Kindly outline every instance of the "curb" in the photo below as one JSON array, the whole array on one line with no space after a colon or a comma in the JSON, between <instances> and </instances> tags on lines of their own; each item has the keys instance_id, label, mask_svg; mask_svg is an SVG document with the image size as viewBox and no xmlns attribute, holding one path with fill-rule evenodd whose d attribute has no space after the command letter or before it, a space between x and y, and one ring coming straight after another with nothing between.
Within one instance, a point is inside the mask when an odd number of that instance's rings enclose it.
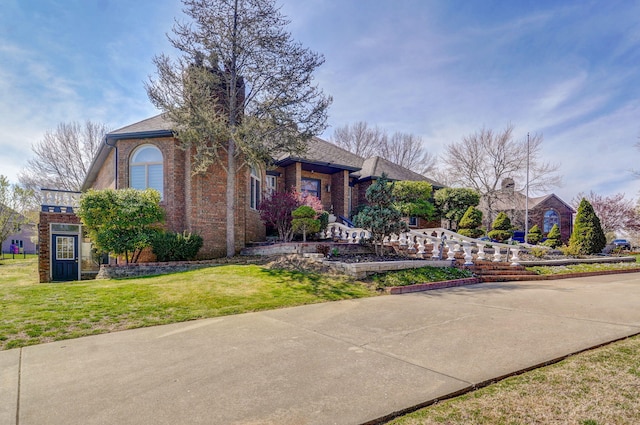
<instances>
[{"instance_id":1,"label":"curb","mask_svg":"<svg viewBox=\"0 0 640 425\"><path fill-rule=\"evenodd\" d=\"M468 278L445 281L424 283L411 285L386 288L385 292L393 295L400 294L425 291L439 289L477 284L481 283L480 279L476 277Z\"/></svg>"}]
</instances>

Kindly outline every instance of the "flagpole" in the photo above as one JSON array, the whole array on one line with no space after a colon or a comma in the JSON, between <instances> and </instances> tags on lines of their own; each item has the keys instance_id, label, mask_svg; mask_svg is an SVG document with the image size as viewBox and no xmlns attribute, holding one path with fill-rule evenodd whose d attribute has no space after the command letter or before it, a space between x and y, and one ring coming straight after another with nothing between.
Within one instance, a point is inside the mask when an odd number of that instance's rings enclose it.
<instances>
[{"instance_id":1,"label":"flagpole","mask_svg":"<svg viewBox=\"0 0 640 425\"><path fill-rule=\"evenodd\" d=\"M529 197L529 167L530 145L530 137L528 132L527 134L527 149L526 172L526 184L525 207L525 233L524 238L527 243L529 213L528 209Z\"/></svg>"}]
</instances>

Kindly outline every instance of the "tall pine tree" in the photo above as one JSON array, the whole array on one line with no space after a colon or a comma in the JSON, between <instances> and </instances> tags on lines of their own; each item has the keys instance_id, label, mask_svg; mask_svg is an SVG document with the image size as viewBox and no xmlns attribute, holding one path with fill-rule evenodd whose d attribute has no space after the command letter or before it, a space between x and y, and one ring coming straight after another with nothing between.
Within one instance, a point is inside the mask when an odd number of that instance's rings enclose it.
<instances>
[{"instance_id":1,"label":"tall pine tree","mask_svg":"<svg viewBox=\"0 0 640 425\"><path fill-rule=\"evenodd\" d=\"M596 214L591 204L583 197L580 203L574 223L574 227L569 242L569 249L572 254L578 254L587 255L600 253L606 245L606 238L601 225L600 220Z\"/></svg>"}]
</instances>

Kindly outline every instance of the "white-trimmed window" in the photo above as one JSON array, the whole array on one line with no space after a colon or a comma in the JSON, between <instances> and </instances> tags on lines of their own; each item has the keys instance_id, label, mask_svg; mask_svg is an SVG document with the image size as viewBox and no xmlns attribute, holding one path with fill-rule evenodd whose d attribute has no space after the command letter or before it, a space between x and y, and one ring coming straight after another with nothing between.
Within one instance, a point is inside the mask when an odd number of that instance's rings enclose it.
<instances>
[{"instance_id":1,"label":"white-trimmed window","mask_svg":"<svg viewBox=\"0 0 640 425\"><path fill-rule=\"evenodd\" d=\"M266 178L266 184L265 186L267 195L270 196L277 191L277 177L273 175L267 175Z\"/></svg>"},{"instance_id":2,"label":"white-trimmed window","mask_svg":"<svg viewBox=\"0 0 640 425\"><path fill-rule=\"evenodd\" d=\"M251 167L250 184L250 205L251 209L257 209L260 203L261 197L261 181L259 173L254 167Z\"/></svg>"},{"instance_id":3,"label":"white-trimmed window","mask_svg":"<svg viewBox=\"0 0 640 425\"><path fill-rule=\"evenodd\" d=\"M161 152L156 146L149 144L145 144L136 148L131 156L129 167L130 174L130 187L136 189L143 190L149 188L157 190L163 198L163 157Z\"/></svg>"}]
</instances>

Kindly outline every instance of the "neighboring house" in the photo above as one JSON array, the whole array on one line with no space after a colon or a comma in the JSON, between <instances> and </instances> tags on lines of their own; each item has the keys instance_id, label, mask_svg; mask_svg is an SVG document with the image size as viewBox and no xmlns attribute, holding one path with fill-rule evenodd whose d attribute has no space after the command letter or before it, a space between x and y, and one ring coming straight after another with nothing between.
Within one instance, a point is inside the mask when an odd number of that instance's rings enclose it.
<instances>
[{"instance_id":1,"label":"neighboring house","mask_svg":"<svg viewBox=\"0 0 640 425\"><path fill-rule=\"evenodd\" d=\"M524 230L525 214L528 205L529 230L536 224L540 229L545 237L555 223L560 229L562 241L567 244L573 229L573 216L576 212L574 209L555 194L550 194L538 197L529 197L528 204L525 195L514 190L513 180L509 179L505 179L499 192L494 207L495 212L505 212L511 220L514 227L519 230ZM479 209L483 209L482 201Z\"/></svg>"},{"instance_id":2,"label":"neighboring house","mask_svg":"<svg viewBox=\"0 0 640 425\"><path fill-rule=\"evenodd\" d=\"M8 235L7 239L2 242L1 253L12 253L11 249L14 248L19 254L36 254L37 250L37 229L35 224L31 223L21 224L19 232Z\"/></svg>"},{"instance_id":3,"label":"neighboring house","mask_svg":"<svg viewBox=\"0 0 640 425\"><path fill-rule=\"evenodd\" d=\"M90 168L82 190L131 187L141 189L149 187L159 190L162 195L161 205L166 209L166 227L175 232L186 230L203 236L204 244L199 254L203 259L226 255L226 174L218 164L212 164L206 174L192 175L188 153L180 147L172 132L172 125L161 114L107 134ZM257 209L261 199L265 194L293 189L305 191L318 197L326 210L337 216L348 217L352 209L365 202L364 194L367 187L385 172L391 180L416 180L429 181L436 189L442 186L426 177L378 157L365 159L319 138L312 138L305 154L298 156L285 155L276 159L269 169L243 166L237 170L236 217L236 252L251 242L264 241L265 229Z\"/></svg>"}]
</instances>

